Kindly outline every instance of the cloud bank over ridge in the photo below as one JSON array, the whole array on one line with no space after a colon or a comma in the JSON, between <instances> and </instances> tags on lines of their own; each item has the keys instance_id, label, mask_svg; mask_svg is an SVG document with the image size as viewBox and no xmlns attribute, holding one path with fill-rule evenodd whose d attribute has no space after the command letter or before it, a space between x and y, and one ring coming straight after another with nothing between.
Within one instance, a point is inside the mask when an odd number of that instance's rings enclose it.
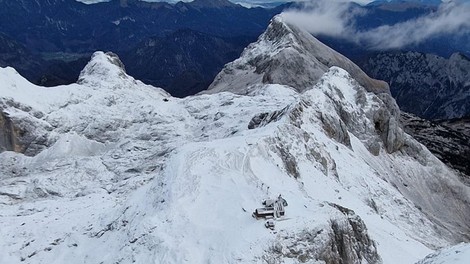
<instances>
[{"instance_id":1,"label":"cloud bank over ridge","mask_svg":"<svg viewBox=\"0 0 470 264\"><path fill-rule=\"evenodd\" d=\"M384 25L372 29L362 30L357 29L355 22L355 18L364 14L365 11L359 8L355 8L345 3L324 0L305 2L304 7L300 10L288 10L282 14L283 18L287 21L305 29L315 35L323 35L343 38L364 46L370 49L381 50L401 48L410 45L419 44L434 37L449 35L457 35L470 34L470 2L464 2L450 1L441 4L437 11L421 17L392 25Z\"/></svg>"}]
</instances>

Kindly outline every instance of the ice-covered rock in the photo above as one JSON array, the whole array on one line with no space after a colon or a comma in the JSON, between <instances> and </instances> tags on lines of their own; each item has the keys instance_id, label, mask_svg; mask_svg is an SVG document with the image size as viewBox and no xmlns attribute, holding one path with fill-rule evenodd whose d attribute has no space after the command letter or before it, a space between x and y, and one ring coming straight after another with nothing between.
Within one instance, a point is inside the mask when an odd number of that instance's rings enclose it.
<instances>
[{"instance_id":1,"label":"ice-covered rock","mask_svg":"<svg viewBox=\"0 0 470 264\"><path fill-rule=\"evenodd\" d=\"M326 263L381 263L382 261L378 254L375 242L369 237L365 224L360 217L355 214L354 211L336 204L328 204L333 208L337 209L340 213L332 211L332 215L336 215L329 222L320 228L310 229L307 228L297 233L282 233L278 235L278 238L263 257L266 262L271 263L275 263L282 262L284 258L299 263L307 263L310 261L323 261Z\"/></svg>"}]
</instances>

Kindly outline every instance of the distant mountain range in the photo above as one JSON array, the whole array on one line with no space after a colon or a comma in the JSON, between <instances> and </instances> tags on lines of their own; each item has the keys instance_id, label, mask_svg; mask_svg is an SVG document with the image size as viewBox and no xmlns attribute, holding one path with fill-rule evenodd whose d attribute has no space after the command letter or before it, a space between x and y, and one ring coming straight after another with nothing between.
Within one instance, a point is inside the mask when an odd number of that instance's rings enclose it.
<instances>
[{"instance_id":1,"label":"distant mountain range","mask_svg":"<svg viewBox=\"0 0 470 264\"><path fill-rule=\"evenodd\" d=\"M277 9L247 8L232 3L226 0L198 0L188 3L180 2L173 4L162 2L151 3L134 0L121 1L115 0L92 5L88 5L71 0L44 0L32 1L20 0L18 1L6 1L0 2L0 21L3 33L12 37L34 52L91 52L98 49L108 49L116 51L126 50L150 36L163 36L173 31L186 28L222 37L241 36L258 36L265 28L271 17L281 11L283 7Z\"/></svg>"},{"instance_id":2,"label":"distant mountain range","mask_svg":"<svg viewBox=\"0 0 470 264\"><path fill-rule=\"evenodd\" d=\"M470 175L470 118L462 118L445 121L429 121L407 113L402 113L401 119L405 132L411 135L417 140L424 145L435 155L442 161L451 167L459 171L465 175ZM462 177L463 181L470 185L470 177Z\"/></svg>"},{"instance_id":3,"label":"distant mountain range","mask_svg":"<svg viewBox=\"0 0 470 264\"><path fill-rule=\"evenodd\" d=\"M362 63L363 69L373 77L387 81L390 85L392 94L403 111L411 112L428 119L441 119L458 118L470 116L470 59L466 56L457 52L447 59L436 55L413 52L407 52L405 53L397 52L395 53L382 53L370 57L366 62Z\"/></svg>"},{"instance_id":4,"label":"distant mountain range","mask_svg":"<svg viewBox=\"0 0 470 264\"><path fill-rule=\"evenodd\" d=\"M203 84L207 85L224 64L237 57L245 46L256 39L266 27L272 16L281 12L287 5L269 9L244 7L225 0L198 0L188 3L180 2L173 4L162 2L151 3L134 0L122 1L116 0L89 5L72 0L42 0L34 1L20 0L18 1L0 1L0 25L4 47L0 47L0 66L14 66L26 77L35 83L49 86L74 82L92 52L96 50L111 50L121 55L129 67L131 73L148 72L146 76L138 75L151 83L171 90L171 83L182 83L178 76L188 76L188 71L194 71L191 64L183 64L177 55L171 56L171 51L185 44L182 39L175 39L162 42L157 46L168 52L160 52L161 57L146 58L147 65L143 65L136 52L141 51L147 44L159 39L181 36L181 32L191 32L192 36L205 36L192 42L191 48L185 56L188 60L196 61L196 56L202 56L199 52L205 49L210 51L209 57L218 56L216 60L198 60L200 74L189 81L188 87L196 87L198 91L205 88ZM169 77L166 73L151 71L164 60L169 64L178 64L176 72L171 72ZM209 40L216 42L221 40L230 42L229 46L205 46ZM183 96L197 92L193 89L182 88L185 91L174 91L178 95ZM170 48L171 42L177 46Z\"/></svg>"},{"instance_id":5,"label":"distant mountain range","mask_svg":"<svg viewBox=\"0 0 470 264\"><path fill-rule=\"evenodd\" d=\"M174 96L182 97L196 93L207 88L221 68L227 62L236 59L242 51L244 47L254 40L249 36L244 36L228 38L218 37L188 29L182 29L162 37L152 37L142 42L134 48L124 54L122 58L124 63L129 66L126 70L131 74L139 78L145 82L159 87L163 87Z\"/></svg>"}]
</instances>

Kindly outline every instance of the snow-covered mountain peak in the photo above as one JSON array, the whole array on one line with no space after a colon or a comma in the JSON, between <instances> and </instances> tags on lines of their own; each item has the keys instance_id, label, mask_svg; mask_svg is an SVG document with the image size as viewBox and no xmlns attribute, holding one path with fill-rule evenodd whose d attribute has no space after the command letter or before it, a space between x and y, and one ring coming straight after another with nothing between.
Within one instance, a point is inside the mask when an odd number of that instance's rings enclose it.
<instances>
[{"instance_id":1,"label":"snow-covered mountain peak","mask_svg":"<svg viewBox=\"0 0 470 264\"><path fill-rule=\"evenodd\" d=\"M369 91L389 94L388 85L384 82L369 78L362 70L348 59L325 45L304 30L293 25L280 15L273 18L267 29L256 42L251 44L245 49L240 58L231 63L227 64L217 76L206 92L211 93L222 91L229 91L241 94L247 94L252 88L252 84L265 83L273 83L289 85L299 91L310 89L331 66L337 66L346 70L363 86Z\"/></svg>"},{"instance_id":2,"label":"snow-covered mountain peak","mask_svg":"<svg viewBox=\"0 0 470 264\"><path fill-rule=\"evenodd\" d=\"M278 52L284 48L289 48L289 47L297 49L301 49L298 37L288 24L286 24L282 16L278 15L273 18L268 26L268 27L264 34L263 38L267 41L272 42L274 47L278 48L274 50L270 50L270 52L274 53Z\"/></svg>"},{"instance_id":3,"label":"snow-covered mountain peak","mask_svg":"<svg viewBox=\"0 0 470 264\"><path fill-rule=\"evenodd\" d=\"M93 54L90 61L81 72L78 79L77 83L82 84L94 84L92 83L113 84L120 80L126 80L130 78L126 73L124 65L116 54L109 52L105 53L101 51L98 51Z\"/></svg>"},{"instance_id":4,"label":"snow-covered mountain peak","mask_svg":"<svg viewBox=\"0 0 470 264\"><path fill-rule=\"evenodd\" d=\"M98 52L84 70L79 84L46 89L30 84L10 69L0 69L0 87L0 238L0 263L185 263L317 263L414 263L437 248L470 239L470 188L461 183L455 173L399 128L391 107L387 103L387 93L371 93L350 72L338 67L325 67L314 83L299 94L298 87L282 83L278 76L270 79L270 83L252 82L243 95L225 92L188 97L181 99L171 97L160 89L146 85L126 75L118 60L111 55ZM264 37L231 66L260 67L272 48L279 43L298 43L296 30L276 19L271 32L287 30L290 41ZM277 198L281 194L288 202L284 216L271 219L275 224L274 230L267 229L265 219L254 219L251 213L258 208L269 210L261 202L267 198ZM275 57L279 63L288 58L277 55L290 51L306 65L312 58L317 66L318 60L304 44L280 48ZM237 64L237 61L257 58L261 64ZM284 64L288 73L297 74L291 60ZM254 57L247 56L262 44L269 45ZM231 73L234 81L245 77ZM297 77L302 80L304 72L298 72Z\"/></svg>"}]
</instances>

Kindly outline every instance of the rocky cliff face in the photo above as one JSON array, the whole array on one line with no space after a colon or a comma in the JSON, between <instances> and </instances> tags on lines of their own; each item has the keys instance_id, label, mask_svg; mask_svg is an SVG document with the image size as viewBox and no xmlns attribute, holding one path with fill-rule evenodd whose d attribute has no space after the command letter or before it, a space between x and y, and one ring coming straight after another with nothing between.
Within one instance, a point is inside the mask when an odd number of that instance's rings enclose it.
<instances>
[{"instance_id":1,"label":"rocky cliff face","mask_svg":"<svg viewBox=\"0 0 470 264\"><path fill-rule=\"evenodd\" d=\"M21 152L21 147L18 143L18 132L12 124L10 119L9 118L5 113L1 112L0 115L0 151L12 151Z\"/></svg>"},{"instance_id":2,"label":"rocky cliff face","mask_svg":"<svg viewBox=\"0 0 470 264\"><path fill-rule=\"evenodd\" d=\"M29 156L33 156L37 154L49 145L47 134L51 130L50 126L44 124L38 119L44 115L41 111L35 111L30 107L14 101L10 99L5 101L3 97L0 101L0 152L5 151L13 151L18 153L22 153ZM25 114L25 117L18 118L17 114Z\"/></svg>"},{"instance_id":3,"label":"rocky cliff face","mask_svg":"<svg viewBox=\"0 0 470 264\"><path fill-rule=\"evenodd\" d=\"M279 239L271 245L268 251L263 257L267 263L280 263L285 259L299 263L308 263L311 261L322 261L326 263L336 264L345 263L383 263L377 251L377 244L370 238L365 224L363 220L350 209L334 204L328 204L333 208L337 209L340 213L338 218L331 219L330 224L317 229L306 229L298 233L282 233L278 235Z\"/></svg>"},{"instance_id":4,"label":"rocky cliff face","mask_svg":"<svg viewBox=\"0 0 470 264\"><path fill-rule=\"evenodd\" d=\"M437 120L438 123L445 126L452 128L452 129L464 134L469 137L470 137L470 117L465 117L461 118L453 119L441 120Z\"/></svg>"},{"instance_id":5,"label":"rocky cliff face","mask_svg":"<svg viewBox=\"0 0 470 264\"><path fill-rule=\"evenodd\" d=\"M470 60L466 56L457 53L452 55L449 59L430 54L426 54L414 52L406 53L384 53L371 58L365 63L364 68L371 76L387 81L390 85L391 91L398 104L402 110L419 116L428 119L442 119L461 118L470 114L470 82L468 78L470 74Z\"/></svg>"}]
</instances>

